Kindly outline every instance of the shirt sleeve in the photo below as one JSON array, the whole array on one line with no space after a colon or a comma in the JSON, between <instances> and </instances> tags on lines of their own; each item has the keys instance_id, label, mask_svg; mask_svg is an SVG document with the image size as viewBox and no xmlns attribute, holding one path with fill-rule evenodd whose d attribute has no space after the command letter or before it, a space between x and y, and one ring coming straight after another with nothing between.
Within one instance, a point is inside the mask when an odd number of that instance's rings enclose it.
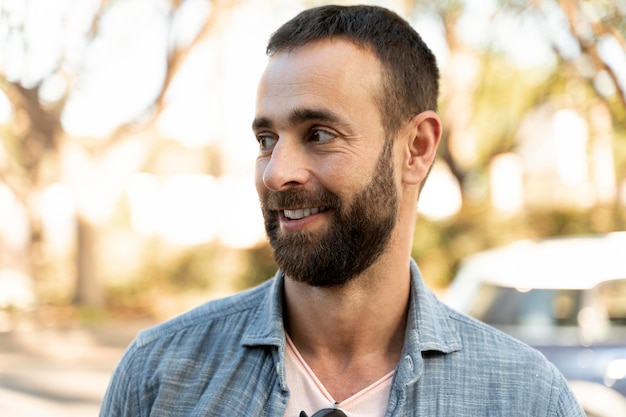
<instances>
[{"instance_id":1,"label":"shirt sleeve","mask_svg":"<svg viewBox=\"0 0 626 417\"><path fill-rule=\"evenodd\" d=\"M141 411L138 402L137 383L133 381L138 375L138 370L135 364L140 361L135 360L137 354L134 342L125 353L114 371L101 405L99 417L137 417L141 416Z\"/></svg>"},{"instance_id":2,"label":"shirt sleeve","mask_svg":"<svg viewBox=\"0 0 626 417\"><path fill-rule=\"evenodd\" d=\"M584 417L586 416L582 408L570 388L567 382L560 372L554 367L552 368L556 374L555 383L556 381L555 388L557 391L557 398L555 402L555 407L556 409L554 413L550 413L547 417L557 416L560 417Z\"/></svg>"}]
</instances>

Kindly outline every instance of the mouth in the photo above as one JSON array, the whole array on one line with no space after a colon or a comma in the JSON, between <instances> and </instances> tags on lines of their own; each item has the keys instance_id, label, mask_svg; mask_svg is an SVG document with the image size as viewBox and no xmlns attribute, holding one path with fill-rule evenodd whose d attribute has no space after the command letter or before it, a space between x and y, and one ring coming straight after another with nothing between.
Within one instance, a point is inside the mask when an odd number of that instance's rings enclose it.
<instances>
[{"instance_id":1,"label":"mouth","mask_svg":"<svg viewBox=\"0 0 626 417\"><path fill-rule=\"evenodd\" d=\"M328 210L328 206L324 206L320 207L313 208L291 209L282 210L282 214L288 219L293 220L299 220L310 216L319 213L324 212Z\"/></svg>"}]
</instances>

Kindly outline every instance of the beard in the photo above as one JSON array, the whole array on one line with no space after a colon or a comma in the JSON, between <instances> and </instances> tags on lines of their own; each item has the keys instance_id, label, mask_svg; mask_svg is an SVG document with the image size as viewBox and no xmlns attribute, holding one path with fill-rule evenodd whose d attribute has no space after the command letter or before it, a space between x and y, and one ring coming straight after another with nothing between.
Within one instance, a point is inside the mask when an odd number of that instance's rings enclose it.
<instances>
[{"instance_id":1,"label":"beard","mask_svg":"<svg viewBox=\"0 0 626 417\"><path fill-rule=\"evenodd\" d=\"M296 281L318 287L342 286L366 270L377 260L387 247L397 218L398 206L398 198L393 177L393 162L392 157L393 139L387 138L380 156L372 180L356 196L352 204L345 208L337 195L323 188L313 193L298 187L285 191L269 191L263 196L261 204L266 230L276 263L286 276ZM280 229L279 213L281 209L295 207L326 207L331 211L329 228L324 232L318 233L308 231L283 233Z\"/></svg>"}]
</instances>

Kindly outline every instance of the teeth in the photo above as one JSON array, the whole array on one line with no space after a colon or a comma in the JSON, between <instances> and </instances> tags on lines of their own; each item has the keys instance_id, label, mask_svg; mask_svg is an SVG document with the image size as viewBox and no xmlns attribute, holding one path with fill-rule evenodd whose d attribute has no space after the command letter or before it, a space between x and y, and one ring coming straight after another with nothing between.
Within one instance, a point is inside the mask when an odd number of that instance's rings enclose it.
<instances>
[{"instance_id":1,"label":"teeth","mask_svg":"<svg viewBox=\"0 0 626 417\"><path fill-rule=\"evenodd\" d=\"M304 218L317 213L325 211L327 207L321 207L317 208L309 208L290 210L283 210L284 216L290 219L294 219L295 220Z\"/></svg>"}]
</instances>

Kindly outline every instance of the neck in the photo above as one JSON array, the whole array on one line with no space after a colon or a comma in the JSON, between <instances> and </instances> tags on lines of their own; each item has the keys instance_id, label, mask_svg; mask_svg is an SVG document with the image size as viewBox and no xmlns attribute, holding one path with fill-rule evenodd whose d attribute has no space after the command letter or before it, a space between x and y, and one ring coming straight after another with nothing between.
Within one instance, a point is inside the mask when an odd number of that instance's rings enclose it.
<instances>
[{"instance_id":1,"label":"neck","mask_svg":"<svg viewBox=\"0 0 626 417\"><path fill-rule=\"evenodd\" d=\"M292 336L300 329L306 329L310 335L325 334L330 330L336 337L338 332L347 339L358 333L385 333L390 324L403 320L407 309L410 283L408 261L402 263L402 267L395 271L391 268L380 268L386 271L369 270L340 287L315 287L295 281L286 276L285 283L285 294L289 327ZM382 329L376 329L377 322L381 324ZM368 319L374 320L369 322L363 322Z\"/></svg>"},{"instance_id":2,"label":"neck","mask_svg":"<svg viewBox=\"0 0 626 417\"><path fill-rule=\"evenodd\" d=\"M398 270L386 270L383 277L372 272L359 277L339 288L319 288L293 281L287 277L285 281L286 330L305 361L336 401L342 401L394 370L401 356L409 301L410 276L408 261Z\"/></svg>"},{"instance_id":3,"label":"neck","mask_svg":"<svg viewBox=\"0 0 626 417\"><path fill-rule=\"evenodd\" d=\"M396 227L387 248L374 264L361 274L344 285L336 287L314 287L285 277L286 330L303 355L316 356L336 356L345 355L349 357L373 351L386 352L399 357L401 353L410 293L410 255L412 243L411 228Z\"/></svg>"}]
</instances>

